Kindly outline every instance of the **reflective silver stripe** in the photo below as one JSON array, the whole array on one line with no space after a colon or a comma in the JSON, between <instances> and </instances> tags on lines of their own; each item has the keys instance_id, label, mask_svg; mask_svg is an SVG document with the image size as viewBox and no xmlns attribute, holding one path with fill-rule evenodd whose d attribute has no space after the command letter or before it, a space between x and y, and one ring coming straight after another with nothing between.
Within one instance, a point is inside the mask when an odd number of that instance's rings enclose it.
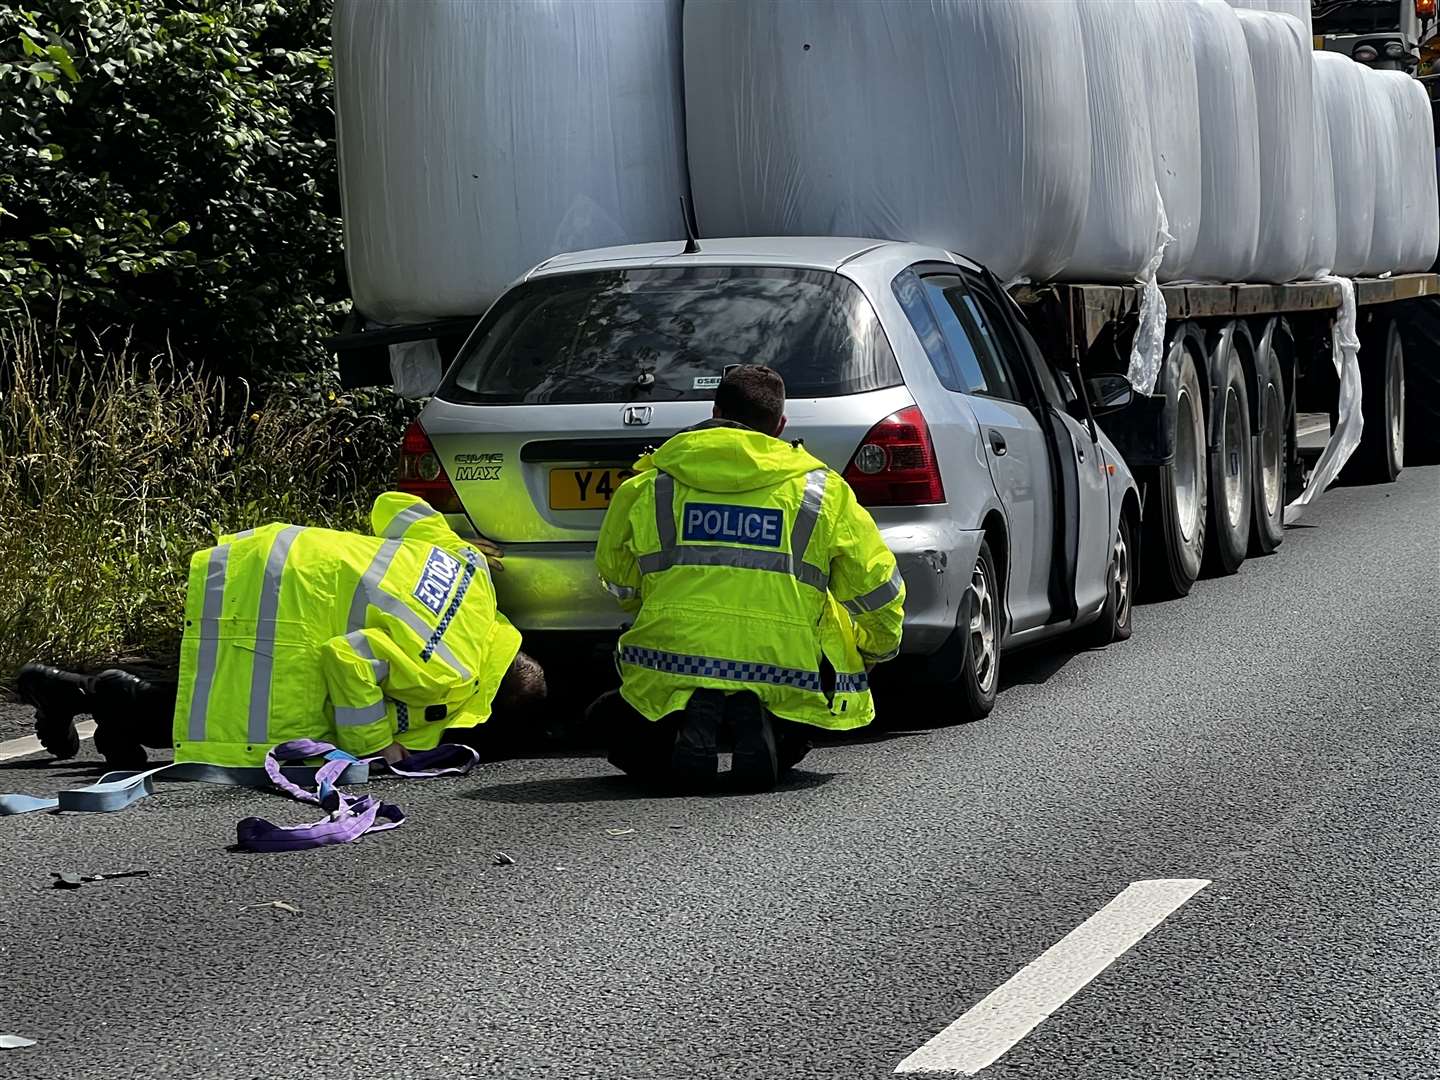
<instances>
[{"instance_id":1,"label":"reflective silver stripe","mask_svg":"<svg viewBox=\"0 0 1440 1080\"><path fill-rule=\"evenodd\" d=\"M383 698L370 705L358 707L348 707L336 706L334 710L335 725L340 726L361 726L378 722L386 718L387 712L386 702Z\"/></svg>"},{"instance_id":2,"label":"reflective silver stripe","mask_svg":"<svg viewBox=\"0 0 1440 1080\"><path fill-rule=\"evenodd\" d=\"M402 544L400 540L391 540L382 544L361 578L354 593L347 621L347 630L353 632L365 628L365 610L371 594L376 593L397 553L401 550Z\"/></svg>"},{"instance_id":3,"label":"reflective silver stripe","mask_svg":"<svg viewBox=\"0 0 1440 1080\"><path fill-rule=\"evenodd\" d=\"M268 739L271 684L273 675L276 622L285 565L290 549L301 530L297 525L282 530L276 537L267 556L257 617L249 706L248 738L251 743L263 743Z\"/></svg>"},{"instance_id":4,"label":"reflective silver stripe","mask_svg":"<svg viewBox=\"0 0 1440 1080\"><path fill-rule=\"evenodd\" d=\"M615 597L623 600L628 599L632 599L639 595L639 591L637 588L613 583L601 578L601 583L604 588Z\"/></svg>"},{"instance_id":5,"label":"reflective silver stripe","mask_svg":"<svg viewBox=\"0 0 1440 1080\"><path fill-rule=\"evenodd\" d=\"M893 659L899 654L900 648L898 645L886 654L880 656L876 656L866 653L862 650L860 654L863 660L871 664L885 662Z\"/></svg>"},{"instance_id":6,"label":"reflective silver stripe","mask_svg":"<svg viewBox=\"0 0 1440 1080\"><path fill-rule=\"evenodd\" d=\"M884 584L854 599L842 601L842 606L853 614L861 614L879 610L899 597L903 586L903 580L898 567Z\"/></svg>"},{"instance_id":7,"label":"reflective silver stripe","mask_svg":"<svg viewBox=\"0 0 1440 1080\"><path fill-rule=\"evenodd\" d=\"M383 530L383 535L387 538L397 539L403 537L410 526L423 519L439 515L437 511L425 505L414 505L398 513Z\"/></svg>"},{"instance_id":8,"label":"reflective silver stripe","mask_svg":"<svg viewBox=\"0 0 1440 1080\"><path fill-rule=\"evenodd\" d=\"M802 562L820 514L827 480L827 470L817 469L807 474L804 494L792 528L791 539L791 552L796 563Z\"/></svg>"},{"instance_id":9,"label":"reflective silver stripe","mask_svg":"<svg viewBox=\"0 0 1440 1080\"><path fill-rule=\"evenodd\" d=\"M219 643L218 634L223 605L225 582L230 546L226 544L211 549L208 557L202 606L197 663L194 681L192 687L187 733L190 741L203 741L206 736L206 722L209 698L216 670Z\"/></svg>"},{"instance_id":10,"label":"reflective silver stripe","mask_svg":"<svg viewBox=\"0 0 1440 1080\"><path fill-rule=\"evenodd\" d=\"M346 640L357 654L370 665L373 680L378 685L382 683L388 678L390 667L388 661L381 660L376 657L365 633L361 630L346 635Z\"/></svg>"},{"instance_id":11,"label":"reflective silver stripe","mask_svg":"<svg viewBox=\"0 0 1440 1080\"><path fill-rule=\"evenodd\" d=\"M254 535L257 530L252 528L234 534L230 537L231 542L248 538Z\"/></svg>"},{"instance_id":12,"label":"reflective silver stripe","mask_svg":"<svg viewBox=\"0 0 1440 1080\"><path fill-rule=\"evenodd\" d=\"M406 623L422 641L428 642L433 633L432 628L400 599L378 590L369 595L368 602L384 611L388 614ZM473 676L443 640L436 643L434 654L455 670L461 681L467 681Z\"/></svg>"},{"instance_id":13,"label":"reflective silver stripe","mask_svg":"<svg viewBox=\"0 0 1440 1080\"><path fill-rule=\"evenodd\" d=\"M677 547L674 502L674 478L664 471L658 471L654 486L654 496L657 532L659 539L659 547L662 552Z\"/></svg>"}]
</instances>

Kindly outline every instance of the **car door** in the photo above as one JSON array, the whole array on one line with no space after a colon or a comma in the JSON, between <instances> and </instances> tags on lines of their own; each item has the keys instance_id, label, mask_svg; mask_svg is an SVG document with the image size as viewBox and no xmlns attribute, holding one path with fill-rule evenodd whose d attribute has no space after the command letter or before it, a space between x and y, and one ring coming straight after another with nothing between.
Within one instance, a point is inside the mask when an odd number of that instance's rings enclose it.
<instances>
[{"instance_id":1,"label":"car door","mask_svg":"<svg viewBox=\"0 0 1440 1080\"><path fill-rule=\"evenodd\" d=\"M1108 592L1108 572L1112 552L1113 524L1109 478L1111 466L1107 461L1084 400L1080 396L1084 389L1075 384L1080 375L1054 366L1046 358L1026 326L1023 312L1007 297L1000 303L991 291L982 301L996 300L994 311L1014 339L1015 353L1034 380L1038 403L1051 420L1060 453L1068 458L1067 471L1072 466L1076 483L1073 494L1075 515L1074 560L1070 576L1074 607L1072 615L1092 612L1103 602Z\"/></svg>"},{"instance_id":2,"label":"car door","mask_svg":"<svg viewBox=\"0 0 1440 1080\"><path fill-rule=\"evenodd\" d=\"M1021 632L1052 621L1051 569L1054 540L1054 476L1051 452L1039 419L1021 397L1005 354L973 292L978 282L968 280L956 267L916 267L923 294L945 344L947 367L937 371L945 388L961 397L979 424L981 448L1006 515L1009 549L1008 606L1011 632Z\"/></svg>"}]
</instances>

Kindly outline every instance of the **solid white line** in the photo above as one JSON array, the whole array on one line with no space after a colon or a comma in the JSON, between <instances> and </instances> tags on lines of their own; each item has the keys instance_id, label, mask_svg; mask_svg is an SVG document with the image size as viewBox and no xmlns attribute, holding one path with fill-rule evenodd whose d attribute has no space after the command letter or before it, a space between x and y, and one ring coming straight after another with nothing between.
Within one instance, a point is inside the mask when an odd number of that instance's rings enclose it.
<instances>
[{"instance_id":1,"label":"solid white line","mask_svg":"<svg viewBox=\"0 0 1440 1080\"><path fill-rule=\"evenodd\" d=\"M32 735L11 740L0 744L0 761L4 761L43 752L39 739ZM77 731L81 740L90 738L96 730L96 722L89 720L76 722Z\"/></svg>"},{"instance_id":2,"label":"solid white line","mask_svg":"<svg viewBox=\"0 0 1440 1080\"><path fill-rule=\"evenodd\" d=\"M940 1072L973 1075L993 1063L1118 958L1210 882L1202 879L1162 879L1134 882L1109 903L972 1008L968 1012L900 1063L896 1073Z\"/></svg>"}]
</instances>

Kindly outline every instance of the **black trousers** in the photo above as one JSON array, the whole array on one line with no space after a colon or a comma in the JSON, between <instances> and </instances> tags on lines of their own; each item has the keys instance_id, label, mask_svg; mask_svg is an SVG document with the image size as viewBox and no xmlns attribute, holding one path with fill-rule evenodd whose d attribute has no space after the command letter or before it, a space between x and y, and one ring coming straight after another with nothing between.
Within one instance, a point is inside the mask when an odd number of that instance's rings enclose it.
<instances>
[{"instance_id":1,"label":"black trousers","mask_svg":"<svg viewBox=\"0 0 1440 1080\"><path fill-rule=\"evenodd\" d=\"M639 713L623 698L617 689L601 695L587 710L586 719L591 729L601 733L612 764L634 778L648 782L663 781L670 772L670 762L683 714L673 713L652 722ZM775 735L778 766L782 775L797 765L813 747L809 727L768 714ZM717 732L723 746L728 732Z\"/></svg>"}]
</instances>

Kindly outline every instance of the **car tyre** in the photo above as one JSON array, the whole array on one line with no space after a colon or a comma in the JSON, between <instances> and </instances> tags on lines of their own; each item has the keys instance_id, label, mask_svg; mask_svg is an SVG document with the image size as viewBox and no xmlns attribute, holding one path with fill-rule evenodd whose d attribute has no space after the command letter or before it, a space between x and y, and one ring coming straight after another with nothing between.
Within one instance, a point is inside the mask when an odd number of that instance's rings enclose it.
<instances>
[{"instance_id":1,"label":"car tyre","mask_svg":"<svg viewBox=\"0 0 1440 1080\"><path fill-rule=\"evenodd\" d=\"M1252 478L1252 448L1249 395L1241 359L1232 339L1227 348L1223 379L1214 394L1212 426L1216 434L1215 446L1208 456L1210 492L1207 549L1213 567L1219 574L1234 574L1247 557L1250 537L1254 484Z\"/></svg>"},{"instance_id":2,"label":"car tyre","mask_svg":"<svg viewBox=\"0 0 1440 1080\"><path fill-rule=\"evenodd\" d=\"M981 720L991 712L996 701L1003 625L1001 592L994 558L987 539L982 541L972 573L963 614L967 622L960 629L963 639L961 668L956 682L961 698L961 721Z\"/></svg>"},{"instance_id":3,"label":"car tyre","mask_svg":"<svg viewBox=\"0 0 1440 1080\"><path fill-rule=\"evenodd\" d=\"M1170 600L1188 595L1201 570L1206 546L1206 513L1208 492L1206 458L1206 414L1204 393L1190 337L1181 337L1173 344L1166 376L1166 413L1175 417L1175 452L1173 462L1158 467L1153 474L1153 492L1145 510L1142 525L1146 557L1142 585L1147 599Z\"/></svg>"},{"instance_id":4,"label":"car tyre","mask_svg":"<svg viewBox=\"0 0 1440 1080\"><path fill-rule=\"evenodd\" d=\"M1131 524L1128 514L1122 513L1118 525L1107 574L1107 595L1099 617L1082 630L1082 639L1090 648L1102 648L1114 642L1127 641L1132 636L1135 553Z\"/></svg>"}]
</instances>

